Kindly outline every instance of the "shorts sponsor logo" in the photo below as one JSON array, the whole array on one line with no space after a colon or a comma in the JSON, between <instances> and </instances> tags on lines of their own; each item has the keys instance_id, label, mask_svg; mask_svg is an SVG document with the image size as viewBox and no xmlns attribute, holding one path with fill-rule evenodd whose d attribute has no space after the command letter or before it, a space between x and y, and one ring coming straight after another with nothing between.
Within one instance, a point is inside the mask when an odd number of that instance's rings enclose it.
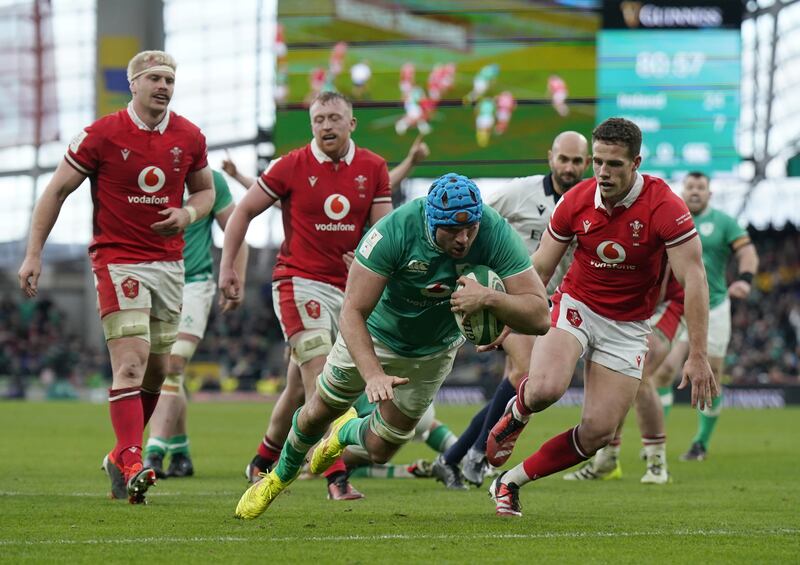
<instances>
[{"instance_id":1,"label":"shorts sponsor logo","mask_svg":"<svg viewBox=\"0 0 800 565\"><path fill-rule=\"evenodd\" d=\"M346 216L350 210L350 201L343 195L334 193L325 199L324 206L324 211L327 217L328 217L332 220L340 220Z\"/></svg>"},{"instance_id":2,"label":"shorts sponsor logo","mask_svg":"<svg viewBox=\"0 0 800 565\"><path fill-rule=\"evenodd\" d=\"M139 293L139 281L130 276L126 278L120 283L120 287L124 296L129 299L133 299L137 297Z\"/></svg>"},{"instance_id":3,"label":"shorts sponsor logo","mask_svg":"<svg viewBox=\"0 0 800 565\"><path fill-rule=\"evenodd\" d=\"M315 300L308 300L304 306L306 311L309 317L313 319L318 319L321 314L321 308L320 303Z\"/></svg>"},{"instance_id":4,"label":"shorts sponsor logo","mask_svg":"<svg viewBox=\"0 0 800 565\"><path fill-rule=\"evenodd\" d=\"M429 284L421 290L422 295L429 297L434 297L436 298L448 296L452 293L452 289L447 285L440 282Z\"/></svg>"},{"instance_id":5,"label":"shorts sponsor logo","mask_svg":"<svg viewBox=\"0 0 800 565\"><path fill-rule=\"evenodd\" d=\"M636 357L636 361L637 367L640 367L641 365L642 357L641 355L637 355Z\"/></svg>"},{"instance_id":6,"label":"shorts sponsor logo","mask_svg":"<svg viewBox=\"0 0 800 565\"><path fill-rule=\"evenodd\" d=\"M362 244L359 248L359 253L364 257L368 259L372 251L377 244L383 237L377 230L373 229L365 237Z\"/></svg>"},{"instance_id":7,"label":"shorts sponsor logo","mask_svg":"<svg viewBox=\"0 0 800 565\"><path fill-rule=\"evenodd\" d=\"M580 314L576 309L572 308L568 308L566 315L566 318L569 323L576 328L582 326L582 318Z\"/></svg>"},{"instance_id":8,"label":"shorts sponsor logo","mask_svg":"<svg viewBox=\"0 0 800 565\"><path fill-rule=\"evenodd\" d=\"M140 189L149 194L159 191L165 184L165 174L161 169L155 166L147 166L139 173L138 180L138 185Z\"/></svg>"}]
</instances>

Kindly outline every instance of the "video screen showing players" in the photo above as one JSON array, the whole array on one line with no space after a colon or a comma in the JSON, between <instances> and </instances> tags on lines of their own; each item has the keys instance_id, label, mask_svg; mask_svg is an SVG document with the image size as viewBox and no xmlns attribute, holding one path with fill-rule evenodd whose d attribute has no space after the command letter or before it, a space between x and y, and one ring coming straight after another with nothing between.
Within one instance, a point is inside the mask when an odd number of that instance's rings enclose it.
<instances>
[{"instance_id":1,"label":"video screen showing players","mask_svg":"<svg viewBox=\"0 0 800 565\"><path fill-rule=\"evenodd\" d=\"M312 0L301 2L280 1L278 16L275 144L278 155L308 142L308 102L322 90L337 90L353 98L359 126L354 136L355 142L380 154L392 163L402 160L414 138L422 133L431 149L431 159L414 171L415 176L431 177L448 168L474 177L510 177L545 172L548 146L555 134L568 128L589 133L595 123L596 36L601 22L597 10L567 8L556 2L489 2L456 0L432 3L425 0Z\"/></svg>"}]
</instances>

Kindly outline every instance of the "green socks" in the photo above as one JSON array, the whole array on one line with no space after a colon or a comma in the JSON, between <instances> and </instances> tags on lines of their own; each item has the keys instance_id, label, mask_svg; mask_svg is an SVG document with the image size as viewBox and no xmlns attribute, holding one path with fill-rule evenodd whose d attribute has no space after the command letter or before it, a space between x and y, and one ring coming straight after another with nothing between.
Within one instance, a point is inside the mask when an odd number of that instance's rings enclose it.
<instances>
[{"instance_id":1,"label":"green socks","mask_svg":"<svg viewBox=\"0 0 800 565\"><path fill-rule=\"evenodd\" d=\"M722 408L722 393L713 399L711 407L698 411L699 421L698 431L692 442L698 442L702 444L704 448L708 449L708 444L715 428Z\"/></svg>"},{"instance_id":2,"label":"green socks","mask_svg":"<svg viewBox=\"0 0 800 565\"><path fill-rule=\"evenodd\" d=\"M168 451L170 455L183 454L181 455L189 456L189 444L188 435L182 434L184 435L179 435L173 436L169 438L168 447Z\"/></svg>"},{"instance_id":3,"label":"green socks","mask_svg":"<svg viewBox=\"0 0 800 565\"><path fill-rule=\"evenodd\" d=\"M370 415L360 418L355 418L348 421L341 427L338 433L338 439L342 445L353 445L365 448L364 439L369 426Z\"/></svg>"},{"instance_id":4,"label":"green socks","mask_svg":"<svg viewBox=\"0 0 800 565\"><path fill-rule=\"evenodd\" d=\"M430 432L424 442L432 449L439 453L443 453L458 440L457 436L444 424L440 424Z\"/></svg>"},{"instance_id":5,"label":"green socks","mask_svg":"<svg viewBox=\"0 0 800 565\"><path fill-rule=\"evenodd\" d=\"M293 480L299 473L301 469L306 455L311 448L322 438L324 434L320 434L315 436L308 436L299 431L297 421L301 408L295 412L292 422L292 427L289 433L274 471L282 482L287 482Z\"/></svg>"},{"instance_id":6,"label":"green socks","mask_svg":"<svg viewBox=\"0 0 800 565\"><path fill-rule=\"evenodd\" d=\"M671 385L666 387L657 387L657 392L660 398L665 418L669 415L673 404L673 394Z\"/></svg>"},{"instance_id":7,"label":"green socks","mask_svg":"<svg viewBox=\"0 0 800 565\"><path fill-rule=\"evenodd\" d=\"M169 447L169 443L167 439L158 437L151 436L148 440L145 447L144 454L145 457L154 456L159 456L163 458L166 454Z\"/></svg>"}]
</instances>

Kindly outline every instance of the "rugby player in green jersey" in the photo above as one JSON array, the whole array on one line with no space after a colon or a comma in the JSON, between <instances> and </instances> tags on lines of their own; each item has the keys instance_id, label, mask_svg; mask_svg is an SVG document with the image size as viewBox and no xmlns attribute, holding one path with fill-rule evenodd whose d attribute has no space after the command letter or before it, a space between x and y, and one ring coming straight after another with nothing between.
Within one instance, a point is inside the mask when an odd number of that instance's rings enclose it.
<instances>
[{"instance_id":1,"label":"rugby player in green jersey","mask_svg":"<svg viewBox=\"0 0 800 565\"><path fill-rule=\"evenodd\" d=\"M730 298L743 299L749 295L753 278L758 268L759 259L756 250L747 233L735 219L721 211L709 206L711 194L708 177L703 172L691 172L685 177L682 196L691 213L701 241L703 260L709 288L708 358L720 395L713 400L711 406L699 411L698 429L689 450L680 457L682 461L702 460L706 458L708 445L722 408L722 390L719 386L731 333ZM684 331L667 358L659 368L654 378L666 413L672 405L672 378L687 355L688 341ZM726 273L731 256L736 256L738 277L728 285Z\"/></svg>"},{"instance_id":2,"label":"rugby player in green jersey","mask_svg":"<svg viewBox=\"0 0 800 565\"><path fill-rule=\"evenodd\" d=\"M543 335L549 328L549 314L546 290L532 268L525 244L502 217L482 202L479 189L470 179L450 172L433 182L427 197L409 202L378 222L362 239L349 274L340 321L340 332L317 383L316 392L294 416L291 430L276 467L241 496L234 516L245 519L257 518L297 476L308 451L322 439L332 421L330 434L313 453L309 470L318 474L337 459L348 444L363 448L375 463L385 463L412 436L418 419L424 414L451 369L457 350L464 341L452 313L468 315L485 307L517 332ZM472 265L486 265L501 277L507 293L493 291L459 274ZM380 407L367 417L358 418L351 405L363 393ZM459 283L465 287L454 292Z\"/></svg>"}]
</instances>

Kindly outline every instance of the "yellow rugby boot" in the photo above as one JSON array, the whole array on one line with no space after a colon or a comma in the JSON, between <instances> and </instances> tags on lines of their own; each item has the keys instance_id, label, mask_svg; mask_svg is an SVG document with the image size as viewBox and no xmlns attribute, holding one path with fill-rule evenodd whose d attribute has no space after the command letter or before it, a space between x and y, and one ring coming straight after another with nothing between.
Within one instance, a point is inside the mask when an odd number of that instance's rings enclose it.
<instances>
[{"instance_id":1,"label":"yellow rugby boot","mask_svg":"<svg viewBox=\"0 0 800 565\"><path fill-rule=\"evenodd\" d=\"M345 423L357 417L357 413L355 409L351 407L331 424L330 430L330 434L319 443L313 452L310 461L309 470L314 474L318 474L323 472L329 468L342 454L345 448L340 442L338 436L339 431Z\"/></svg>"},{"instance_id":2,"label":"yellow rugby boot","mask_svg":"<svg viewBox=\"0 0 800 565\"><path fill-rule=\"evenodd\" d=\"M260 473L261 479L249 487L241 497L237 505L234 516L240 519L254 519L264 513L275 498L293 481L295 477L285 482L283 482L274 471L267 473Z\"/></svg>"}]
</instances>

